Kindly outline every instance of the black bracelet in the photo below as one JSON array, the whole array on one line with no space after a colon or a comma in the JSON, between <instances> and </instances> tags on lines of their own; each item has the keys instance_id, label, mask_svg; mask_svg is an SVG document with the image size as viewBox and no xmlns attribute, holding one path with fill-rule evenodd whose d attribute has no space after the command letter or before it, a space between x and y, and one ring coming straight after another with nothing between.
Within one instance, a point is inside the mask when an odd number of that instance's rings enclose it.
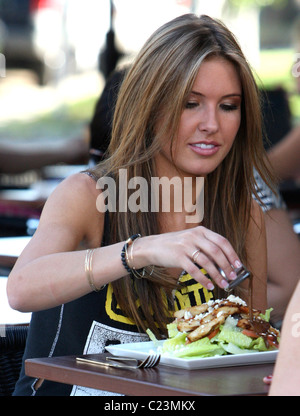
<instances>
[{"instance_id":1,"label":"black bracelet","mask_svg":"<svg viewBox=\"0 0 300 416\"><path fill-rule=\"evenodd\" d=\"M132 274L132 269L128 266L126 258L127 248L132 244L134 240L141 237L141 235L140 234L136 234L132 236L125 242L125 243L122 249L121 254L121 260L124 267L129 274Z\"/></svg>"}]
</instances>

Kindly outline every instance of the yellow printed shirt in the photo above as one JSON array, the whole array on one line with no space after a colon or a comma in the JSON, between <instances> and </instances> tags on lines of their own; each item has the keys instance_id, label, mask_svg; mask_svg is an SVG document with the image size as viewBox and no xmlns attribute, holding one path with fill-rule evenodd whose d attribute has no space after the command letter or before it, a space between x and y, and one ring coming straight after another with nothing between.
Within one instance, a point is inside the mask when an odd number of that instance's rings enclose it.
<instances>
[{"instance_id":1,"label":"yellow printed shirt","mask_svg":"<svg viewBox=\"0 0 300 416\"><path fill-rule=\"evenodd\" d=\"M175 310L185 309L185 308L197 305L200 305L207 302L213 298L213 293L205 288L192 277L188 274L184 274L180 279L180 288L175 291L174 294L175 306ZM206 275L205 269L200 270Z\"/></svg>"},{"instance_id":2,"label":"yellow printed shirt","mask_svg":"<svg viewBox=\"0 0 300 416\"><path fill-rule=\"evenodd\" d=\"M205 288L192 277L189 274L185 274L180 277L180 284L173 294L175 310L178 310L208 302L209 300L213 298L213 293ZM135 326L133 322L123 314L118 304L114 295L112 285L108 285L105 303L105 313L107 316L108 320L114 322L115 325L119 326L119 324L124 325L129 328ZM206 273L204 269L202 269L202 273Z\"/></svg>"}]
</instances>

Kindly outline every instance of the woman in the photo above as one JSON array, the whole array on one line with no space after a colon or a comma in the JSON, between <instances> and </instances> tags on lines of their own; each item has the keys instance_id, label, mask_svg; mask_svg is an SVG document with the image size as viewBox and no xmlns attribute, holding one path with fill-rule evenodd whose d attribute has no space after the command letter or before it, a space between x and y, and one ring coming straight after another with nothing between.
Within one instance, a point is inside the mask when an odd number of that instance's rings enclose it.
<instances>
[{"instance_id":1,"label":"woman","mask_svg":"<svg viewBox=\"0 0 300 416\"><path fill-rule=\"evenodd\" d=\"M251 201L255 191L254 166L265 180L268 174L264 164L259 102L256 85L250 69L234 37L222 24L206 16L185 15L175 19L158 29L145 44L122 84L116 107L109 158L87 175L82 173L68 178L55 191L46 204L36 233L16 264L8 280L8 296L12 307L25 311L40 311L33 314L25 355L30 357L100 352L110 343L148 340L145 331L148 327L159 337L166 336L166 323L170 320L173 310L209 300L213 295L213 289L222 291L236 276L235 269L243 263L253 272L254 307L266 309L266 248L263 216L256 202ZM204 211L195 224L195 211L175 207L176 194L170 189L169 212L165 212L161 199L154 205L138 210L128 208L136 195L132 180L151 186L153 178L165 178L183 185L189 181L193 204L197 212L198 177L205 177ZM70 394L70 388L45 381L36 393L35 381L24 376L23 371L14 394ZM116 210L113 203L109 213L105 212L107 193L101 190L102 183L94 184L102 176L116 184L116 199L121 205ZM71 394L80 394L80 388L74 387ZM127 209L122 205L127 192Z\"/></svg>"}]
</instances>

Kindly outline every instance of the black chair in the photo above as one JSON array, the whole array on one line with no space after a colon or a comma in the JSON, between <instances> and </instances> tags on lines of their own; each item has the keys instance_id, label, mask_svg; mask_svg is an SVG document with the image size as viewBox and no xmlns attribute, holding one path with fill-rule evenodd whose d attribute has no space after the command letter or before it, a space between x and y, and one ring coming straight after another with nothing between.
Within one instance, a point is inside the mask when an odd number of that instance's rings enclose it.
<instances>
[{"instance_id":1,"label":"black chair","mask_svg":"<svg viewBox=\"0 0 300 416\"><path fill-rule=\"evenodd\" d=\"M266 150L278 143L292 128L292 117L289 104L288 96L285 90L279 87L280 88L266 90L261 92L262 100L263 127L264 129L264 143Z\"/></svg>"},{"instance_id":2,"label":"black chair","mask_svg":"<svg viewBox=\"0 0 300 416\"><path fill-rule=\"evenodd\" d=\"M284 89L279 87L280 88L270 89L262 92L262 106L264 135L264 145L267 150L275 145L283 139L292 129L292 117L289 104L288 94ZM281 182L279 190L289 210L300 209L300 188L293 180Z\"/></svg>"},{"instance_id":3,"label":"black chair","mask_svg":"<svg viewBox=\"0 0 300 416\"><path fill-rule=\"evenodd\" d=\"M17 326L8 326L0 328L0 396L11 396L14 390L15 385L18 379L21 368L23 355L25 347L28 330L28 325L23 325Z\"/></svg>"}]
</instances>

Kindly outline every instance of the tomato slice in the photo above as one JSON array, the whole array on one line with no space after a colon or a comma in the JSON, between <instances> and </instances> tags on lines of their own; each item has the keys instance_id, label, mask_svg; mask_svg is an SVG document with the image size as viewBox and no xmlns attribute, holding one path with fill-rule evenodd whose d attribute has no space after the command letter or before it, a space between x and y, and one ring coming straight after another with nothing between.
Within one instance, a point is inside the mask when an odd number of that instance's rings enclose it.
<instances>
[{"instance_id":1,"label":"tomato slice","mask_svg":"<svg viewBox=\"0 0 300 416\"><path fill-rule=\"evenodd\" d=\"M245 335L252 338L259 338L259 335L255 332L251 330L250 330L245 329L241 332Z\"/></svg>"},{"instance_id":2,"label":"tomato slice","mask_svg":"<svg viewBox=\"0 0 300 416\"><path fill-rule=\"evenodd\" d=\"M207 336L210 340L211 339L216 336L219 332L220 329L218 328L214 330Z\"/></svg>"},{"instance_id":3,"label":"tomato slice","mask_svg":"<svg viewBox=\"0 0 300 416\"><path fill-rule=\"evenodd\" d=\"M274 347L278 349L279 347L279 345L277 339L276 339L272 336L269 335L267 338L267 340L269 344L269 346L270 346Z\"/></svg>"}]
</instances>

